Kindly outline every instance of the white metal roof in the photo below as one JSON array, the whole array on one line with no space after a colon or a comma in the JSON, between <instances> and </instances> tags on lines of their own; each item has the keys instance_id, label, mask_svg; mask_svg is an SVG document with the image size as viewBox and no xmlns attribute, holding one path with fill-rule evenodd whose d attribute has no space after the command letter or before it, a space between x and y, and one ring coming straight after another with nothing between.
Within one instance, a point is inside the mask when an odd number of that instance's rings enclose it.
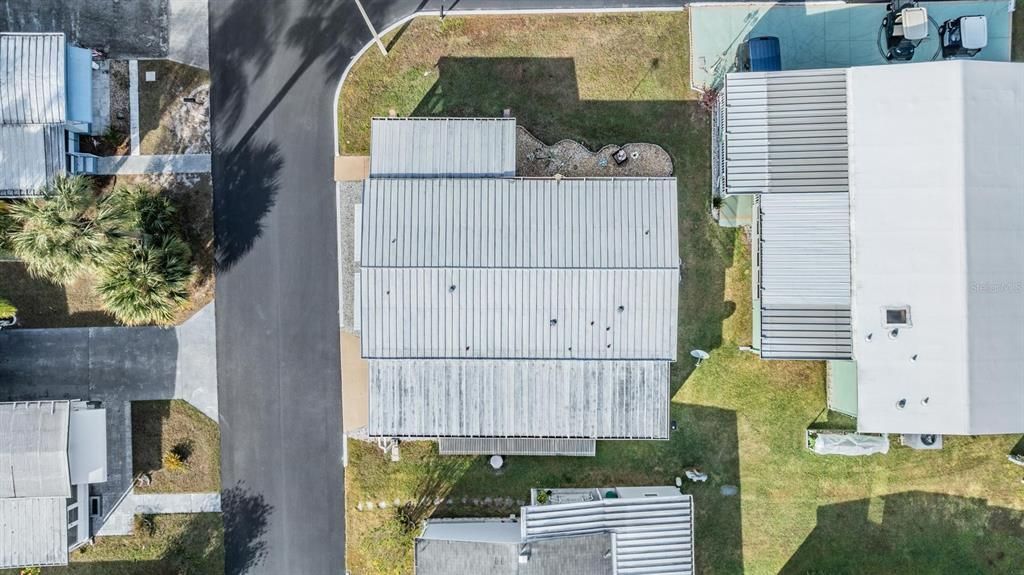
<instances>
[{"instance_id":1,"label":"white metal roof","mask_svg":"<svg viewBox=\"0 0 1024 575\"><path fill-rule=\"evenodd\" d=\"M83 484L103 483L107 481L107 433L105 409L73 409L70 415L69 438L69 452L68 456L71 482L76 485Z\"/></svg>"},{"instance_id":2,"label":"white metal roof","mask_svg":"<svg viewBox=\"0 0 1024 575\"><path fill-rule=\"evenodd\" d=\"M516 174L516 122L514 118L373 118L371 124L370 177L453 177L510 177Z\"/></svg>"},{"instance_id":3,"label":"white metal roof","mask_svg":"<svg viewBox=\"0 0 1024 575\"><path fill-rule=\"evenodd\" d=\"M63 497L28 497L8 499L0 498L0 569L45 565L65 565L68 561L67 500Z\"/></svg>"},{"instance_id":4,"label":"white metal roof","mask_svg":"<svg viewBox=\"0 0 1024 575\"><path fill-rule=\"evenodd\" d=\"M727 75L725 87L726 192L732 194L804 192L843 192L848 190L847 161L847 116L846 73L845 69L824 69L776 72L734 73Z\"/></svg>"},{"instance_id":5,"label":"white metal roof","mask_svg":"<svg viewBox=\"0 0 1024 575\"><path fill-rule=\"evenodd\" d=\"M761 307L761 356L768 358L809 359L850 359L852 352L850 310L850 243L849 196L846 192L812 193L794 194L763 194L759 200L759 283Z\"/></svg>"},{"instance_id":6,"label":"white metal roof","mask_svg":"<svg viewBox=\"0 0 1024 575\"><path fill-rule=\"evenodd\" d=\"M71 497L71 488L68 458L68 438L70 405L68 401L41 401L0 403L0 437L5 438L0 444L0 498Z\"/></svg>"},{"instance_id":7,"label":"white metal roof","mask_svg":"<svg viewBox=\"0 0 1024 575\"><path fill-rule=\"evenodd\" d=\"M370 360L369 431L373 436L434 438L441 436L479 437L550 437L664 439L669 435L669 363L657 361L594 361Z\"/></svg>"},{"instance_id":8,"label":"white metal roof","mask_svg":"<svg viewBox=\"0 0 1024 575\"><path fill-rule=\"evenodd\" d=\"M4 33L0 35L0 124L37 124L62 123L66 120L65 99L65 35L58 33L20 34Z\"/></svg>"},{"instance_id":9,"label":"white metal roof","mask_svg":"<svg viewBox=\"0 0 1024 575\"><path fill-rule=\"evenodd\" d=\"M853 252L853 325L859 389L858 427L863 431L956 434L1021 433L1024 429L1024 249L1024 139L1024 65L975 61L949 61L902 66L858 67L850 70L850 145ZM882 324L884 306L910 306L911 327L901 328L894 340Z\"/></svg>"},{"instance_id":10,"label":"white metal roof","mask_svg":"<svg viewBox=\"0 0 1024 575\"><path fill-rule=\"evenodd\" d=\"M496 267L535 268L679 268L676 178L508 179L370 179L365 182L362 203L362 266Z\"/></svg>"},{"instance_id":11,"label":"white metal roof","mask_svg":"<svg viewBox=\"0 0 1024 575\"><path fill-rule=\"evenodd\" d=\"M522 532L525 540L530 541L603 532L613 532L615 571L619 575L634 575L660 573L687 575L694 573L694 548L693 503L690 495L660 495L652 497L605 499L584 503L536 505L522 508Z\"/></svg>"},{"instance_id":12,"label":"white metal roof","mask_svg":"<svg viewBox=\"0 0 1024 575\"><path fill-rule=\"evenodd\" d=\"M64 171L65 151L64 131L61 125L0 125L0 197L22 197L39 195L41 189L56 175Z\"/></svg>"},{"instance_id":13,"label":"white metal roof","mask_svg":"<svg viewBox=\"0 0 1024 575\"><path fill-rule=\"evenodd\" d=\"M360 274L362 353L365 358L602 359L675 359L677 343L679 272L674 269L518 269L496 268L364 268Z\"/></svg>"}]
</instances>

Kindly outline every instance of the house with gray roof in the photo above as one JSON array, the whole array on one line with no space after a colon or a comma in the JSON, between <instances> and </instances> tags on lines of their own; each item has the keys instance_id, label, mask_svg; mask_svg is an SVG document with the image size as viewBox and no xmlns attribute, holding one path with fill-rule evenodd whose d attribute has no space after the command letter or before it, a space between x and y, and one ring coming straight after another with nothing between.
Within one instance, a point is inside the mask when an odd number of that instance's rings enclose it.
<instances>
[{"instance_id":1,"label":"house with gray roof","mask_svg":"<svg viewBox=\"0 0 1024 575\"><path fill-rule=\"evenodd\" d=\"M693 505L691 496L681 494L677 488L668 486L589 489L533 490L531 504L522 508L518 519L430 519L415 543L415 575L439 575L453 573L498 575L637 575L659 574L690 575L694 573L694 546Z\"/></svg>"},{"instance_id":2,"label":"house with gray roof","mask_svg":"<svg viewBox=\"0 0 1024 575\"><path fill-rule=\"evenodd\" d=\"M34 566L65 565L68 561L68 552L91 540L90 522L93 515L89 485L106 482L106 411L81 401L0 402L0 490L0 569Z\"/></svg>"},{"instance_id":3,"label":"house with gray roof","mask_svg":"<svg viewBox=\"0 0 1024 575\"><path fill-rule=\"evenodd\" d=\"M848 374L829 382L835 395L846 398L833 408L857 416L859 431L914 434L1003 434L1024 432L1024 288L1024 255L1015 247L1024 235L1024 138L1024 64L952 60L895 66L869 66L844 69L729 74L715 111L715 193L721 196L750 194L755 196L754 247L755 346L764 359L830 360L830 372Z\"/></svg>"},{"instance_id":4,"label":"house with gray roof","mask_svg":"<svg viewBox=\"0 0 1024 575\"><path fill-rule=\"evenodd\" d=\"M77 153L77 134L92 132L92 51L69 45L62 33L0 33L0 198L34 196L58 174L66 172L88 172L94 164L92 156Z\"/></svg>"},{"instance_id":5,"label":"house with gray roof","mask_svg":"<svg viewBox=\"0 0 1024 575\"><path fill-rule=\"evenodd\" d=\"M362 356L369 362L369 436L385 438L436 439L443 453L514 453L592 455L596 439L667 439L669 423L669 366L676 356L680 283L676 183L675 178L515 178L515 119L383 118L373 120L369 179L364 180L357 220L357 320Z\"/></svg>"}]
</instances>

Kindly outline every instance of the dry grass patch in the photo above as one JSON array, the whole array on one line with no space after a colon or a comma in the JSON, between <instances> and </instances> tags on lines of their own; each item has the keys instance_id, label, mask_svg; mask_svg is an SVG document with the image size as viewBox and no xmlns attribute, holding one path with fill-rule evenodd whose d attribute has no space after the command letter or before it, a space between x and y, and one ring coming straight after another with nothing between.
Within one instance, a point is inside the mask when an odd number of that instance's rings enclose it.
<instances>
[{"instance_id":1,"label":"dry grass patch","mask_svg":"<svg viewBox=\"0 0 1024 575\"><path fill-rule=\"evenodd\" d=\"M133 475L148 474L151 478L150 485L136 488L136 492L157 493L194 493L220 491L220 438L217 424L186 402L181 400L165 401L144 401L132 403L132 429Z\"/></svg>"}]
</instances>

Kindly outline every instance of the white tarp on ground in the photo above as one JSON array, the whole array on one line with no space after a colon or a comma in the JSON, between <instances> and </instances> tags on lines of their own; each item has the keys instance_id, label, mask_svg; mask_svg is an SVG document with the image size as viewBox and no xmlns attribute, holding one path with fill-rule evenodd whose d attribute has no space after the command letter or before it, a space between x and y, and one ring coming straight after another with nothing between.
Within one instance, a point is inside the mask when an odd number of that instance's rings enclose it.
<instances>
[{"instance_id":1,"label":"white tarp on ground","mask_svg":"<svg viewBox=\"0 0 1024 575\"><path fill-rule=\"evenodd\" d=\"M839 455L854 456L869 455L879 453L884 454L889 452L889 441L887 436L881 436L856 434L819 433L814 436L813 452L822 455Z\"/></svg>"}]
</instances>

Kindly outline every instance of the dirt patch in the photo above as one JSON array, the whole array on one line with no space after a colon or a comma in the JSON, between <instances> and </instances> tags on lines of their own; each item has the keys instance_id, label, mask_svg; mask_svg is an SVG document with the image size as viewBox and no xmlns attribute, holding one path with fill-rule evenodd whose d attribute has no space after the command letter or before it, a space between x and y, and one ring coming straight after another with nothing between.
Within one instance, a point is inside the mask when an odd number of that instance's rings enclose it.
<instances>
[{"instance_id":1,"label":"dirt patch","mask_svg":"<svg viewBox=\"0 0 1024 575\"><path fill-rule=\"evenodd\" d=\"M139 97L140 149L143 154L196 154L211 153L209 122L209 73L201 69L169 61L155 60L140 62L139 69L140 82ZM155 80L151 82L144 81L148 72L155 73Z\"/></svg>"},{"instance_id":2,"label":"dirt patch","mask_svg":"<svg viewBox=\"0 0 1024 575\"><path fill-rule=\"evenodd\" d=\"M550 177L559 174L566 177L667 177L673 174L672 158L660 145L644 143L630 143L622 145L606 145L595 153L576 141L566 139L548 146L520 126L517 130L517 175L525 177Z\"/></svg>"},{"instance_id":3,"label":"dirt patch","mask_svg":"<svg viewBox=\"0 0 1024 575\"><path fill-rule=\"evenodd\" d=\"M135 491L153 493L194 493L220 491L219 466L220 453L219 442L219 430L215 422L183 400L132 402L132 452L133 476L143 474L149 477Z\"/></svg>"}]
</instances>

